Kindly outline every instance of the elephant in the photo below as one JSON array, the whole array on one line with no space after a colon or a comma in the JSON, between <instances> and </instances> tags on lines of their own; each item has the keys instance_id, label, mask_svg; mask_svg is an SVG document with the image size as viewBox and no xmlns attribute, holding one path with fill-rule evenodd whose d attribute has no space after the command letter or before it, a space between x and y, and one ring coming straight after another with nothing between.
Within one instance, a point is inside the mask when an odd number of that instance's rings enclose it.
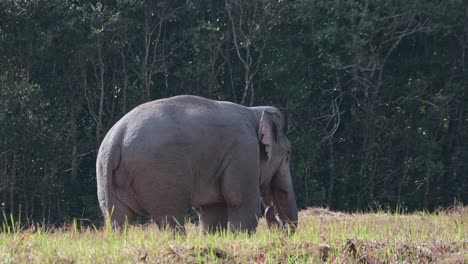
<instances>
[{"instance_id":1,"label":"elephant","mask_svg":"<svg viewBox=\"0 0 468 264\"><path fill-rule=\"evenodd\" d=\"M281 225L280 221L278 221L274 207L270 206L268 206L264 211L264 216L266 220L267 224L270 229L273 228L277 228L281 226Z\"/></svg>"},{"instance_id":2,"label":"elephant","mask_svg":"<svg viewBox=\"0 0 468 264\"><path fill-rule=\"evenodd\" d=\"M183 229L184 217L189 209L193 208L198 213L201 231L208 232L219 230L246 231L250 233L256 229L261 212L261 200L268 207L273 207L282 225L293 231L297 228L298 217L297 208L290 168L291 143L286 136L286 121L280 110L271 106L248 107L225 101L218 101L191 95L181 95L148 102L138 106L122 117L108 132L101 142L96 162L97 193L100 207L105 218L118 228L131 221L137 215L150 216L160 228L167 226L173 229Z\"/></svg>"}]
</instances>

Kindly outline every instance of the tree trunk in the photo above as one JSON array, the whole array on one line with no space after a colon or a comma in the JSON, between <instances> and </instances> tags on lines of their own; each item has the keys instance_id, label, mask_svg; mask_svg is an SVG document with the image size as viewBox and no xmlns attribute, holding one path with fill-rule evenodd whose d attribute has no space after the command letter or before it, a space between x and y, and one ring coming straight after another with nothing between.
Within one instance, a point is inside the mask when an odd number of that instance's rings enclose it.
<instances>
[{"instance_id":1,"label":"tree trunk","mask_svg":"<svg viewBox=\"0 0 468 264\"><path fill-rule=\"evenodd\" d=\"M2 165L3 165L2 172L2 176L0 179L0 189L2 196L2 200L0 201L2 210L2 213L6 204L7 199L8 183L8 178L9 178L7 174L8 172L8 161L7 156L8 155L4 154Z\"/></svg>"},{"instance_id":2,"label":"tree trunk","mask_svg":"<svg viewBox=\"0 0 468 264\"><path fill-rule=\"evenodd\" d=\"M105 72L103 59L102 48L103 47L102 43L99 43L97 47L97 51L99 70L99 75L98 77L96 73L96 78L99 84L100 93L99 102L99 108L97 117L96 128L96 154L98 150L101 142L101 132L103 128L103 119L104 101L105 89L104 74Z\"/></svg>"},{"instance_id":3,"label":"tree trunk","mask_svg":"<svg viewBox=\"0 0 468 264\"><path fill-rule=\"evenodd\" d=\"M126 61L126 55L124 51L124 48L122 48L121 53L122 66L123 82L123 110L122 108L124 115L127 111L127 95L128 83L128 79Z\"/></svg>"},{"instance_id":4,"label":"tree trunk","mask_svg":"<svg viewBox=\"0 0 468 264\"><path fill-rule=\"evenodd\" d=\"M14 215L15 211L15 195L16 175L16 164L17 156L15 152L13 154L13 158L11 170L10 187L9 199L10 205L10 213Z\"/></svg>"},{"instance_id":5,"label":"tree trunk","mask_svg":"<svg viewBox=\"0 0 468 264\"><path fill-rule=\"evenodd\" d=\"M425 191L424 192L424 208L426 209L430 209L430 197L431 179L432 169L430 164L431 162L430 160L426 160L425 164L426 166L426 170L424 180Z\"/></svg>"},{"instance_id":6,"label":"tree trunk","mask_svg":"<svg viewBox=\"0 0 468 264\"><path fill-rule=\"evenodd\" d=\"M3 184L2 187L2 202L1 200L2 213L5 208L6 202L8 198L7 199L8 183L8 160L6 154L5 157L3 159L3 174L1 179Z\"/></svg>"},{"instance_id":7,"label":"tree trunk","mask_svg":"<svg viewBox=\"0 0 468 264\"><path fill-rule=\"evenodd\" d=\"M141 63L141 78L143 83L142 100L145 102L150 100L151 96L150 91L152 78L155 71L157 54L159 44L162 31L163 19L162 17L159 17L159 21L153 21L152 17L155 15L152 10L145 10L144 41L144 50L143 59ZM155 39L153 36L157 29L158 30Z\"/></svg>"},{"instance_id":8,"label":"tree trunk","mask_svg":"<svg viewBox=\"0 0 468 264\"><path fill-rule=\"evenodd\" d=\"M71 132L70 130L71 136L72 146L72 150L71 157L72 155L71 164L71 182L73 185L76 181L76 180L78 165L77 158L78 160L77 153L77 134L76 119L75 112L76 111L72 110L71 115Z\"/></svg>"},{"instance_id":9,"label":"tree trunk","mask_svg":"<svg viewBox=\"0 0 468 264\"><path fill-rule=\"evenodd\" d=\"M329 159L328 163L330 176L330 181L328 191L328 199L327 203L329 208L332 209L333 207L333 196L335 181L336 176L336 172L334 158L334 154L333 143L331 139L330 139L328 143L329 147Z\"/></svg>"}]
</instances>

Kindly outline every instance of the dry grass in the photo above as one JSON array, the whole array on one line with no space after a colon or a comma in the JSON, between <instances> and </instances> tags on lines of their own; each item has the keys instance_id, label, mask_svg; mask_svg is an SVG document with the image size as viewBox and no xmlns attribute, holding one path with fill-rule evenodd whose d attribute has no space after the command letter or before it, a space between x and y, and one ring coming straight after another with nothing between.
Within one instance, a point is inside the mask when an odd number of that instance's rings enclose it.
<instances>
[{"instance_id":1,"label":"dry grass","mask_svg":"<svg viewBox=\"0 0 468 264\"><path fill-rule=\"evenodd\" d=\"M451 210L434 213L394 214L382 212L371 214L348 214L333 212L319 208L310 208L300 212L300 222L296 234L289 236L282 233L268 230L263 219L257 232L251 236L243 234L224 234L201 236L196 226L187 224L187 236L174 235L167 231L159 231L154 225L129 227L122 234L104 230L95 230L91 228L82 228L75 224L65 229L46 230L34 227L19 231L12 228L8 231L5 226L0 234L0 262L7 263L186 263L369 263L468 263L468 207L457 207Z\"/></svg>"}]
</instances>

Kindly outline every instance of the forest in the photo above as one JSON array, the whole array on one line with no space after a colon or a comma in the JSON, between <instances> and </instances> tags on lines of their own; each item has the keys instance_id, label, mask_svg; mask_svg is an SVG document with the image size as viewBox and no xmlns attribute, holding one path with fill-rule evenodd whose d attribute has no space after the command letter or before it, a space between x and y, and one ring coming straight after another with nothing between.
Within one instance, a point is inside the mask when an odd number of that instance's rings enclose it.
<instances>
[{"instance_id":1,"label":"forest","mask_svg":"<svg viewBox=\"0 0 468 264\"><path fill-rule=\"evenodd\" d=\"M75 218L100 221L101 215L97 199L95 166L97 151L106 132L125 114L140 103L181 94L190 94L247 105L275 105L288 116L288 137L292 144L291 168L298 207L319 206L347 212L383 210L434 210L468 202L468 95L467 82L468 8L464 0L277 0L222 0L218 1L168 0L149 1L141 0L0 0L0 200L3 213L24 221L60 224Z\"/></svg>"}]
</instances>

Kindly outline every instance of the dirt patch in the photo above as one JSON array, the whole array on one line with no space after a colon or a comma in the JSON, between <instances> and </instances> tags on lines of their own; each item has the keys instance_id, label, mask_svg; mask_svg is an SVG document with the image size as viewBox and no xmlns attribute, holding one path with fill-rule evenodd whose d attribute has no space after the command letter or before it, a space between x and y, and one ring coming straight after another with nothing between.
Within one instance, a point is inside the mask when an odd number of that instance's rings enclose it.
<instances>
[{"instance_id":1,"label":"dirt patch","mask_svg":"<svg viewBox=\"0 0 468 264\"><path fill-rule=\"evenodd\" d=\"M230 256L223 250L217 248L209 247L203 247L199 248L191 247L177 247L172 245L162 250L160 257L157 263L210 263L214 262L219 263L233 263L234 259Z\"/></svg>"},{"instance_id":2,"label":"dirt patch","mask_svg":"<svg viewBox=\"0 0 468 264\"><path fill-rule=\"evenodd\" d=\"M344 218L347 214L340 212L333 212L326 208L314 207L307 207L309 208L300 211L300 214L303 216L308 216L325 217Z\"/></svg>"},{"instance_id":3,"label":"dirt patch","mask_svg":"<svg viewBox=\"0 0 468 264\"><path fill-rule=\"evenodd\" d=\"M401 243L391 243L376 241L365 241L357 239L348 239L342 251L342 263L427 263L438 263L442 262L447 263L464 263L464 257L461 253L465 247L464 243L445 243L439 242L432 244L425 244L417 245Z\"/></svg>"},{"instance_id":4,"label":"dirt patch","mask_svg":"<svg viewBox=\"0 0 468 264\"><path fill-rule=\"evenodd\" d=\"M305 263L328 262L332 250L328 244L319 244L307 241L294 242L288 238L283 237L275 241L268 243L263 247L259 249L260 252L251 260L257 263L269 263L268 256L269 256L275 259L275 263L289 263L292 259L299 263Z\"/></svg>"}]
</instances>

